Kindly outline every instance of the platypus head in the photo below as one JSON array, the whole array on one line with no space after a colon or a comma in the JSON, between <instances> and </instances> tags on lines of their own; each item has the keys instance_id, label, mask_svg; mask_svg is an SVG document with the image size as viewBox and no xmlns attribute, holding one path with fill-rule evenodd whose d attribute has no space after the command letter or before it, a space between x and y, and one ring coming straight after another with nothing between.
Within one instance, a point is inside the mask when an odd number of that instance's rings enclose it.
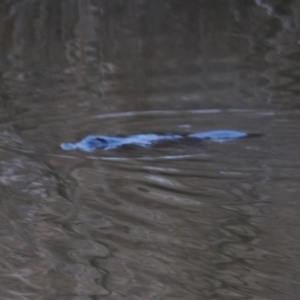
<instances>
[{"instance_id":1,"label":"platypus head","mask_svg":"<svg viewBox=\"0 0 300 300\"><path fill-rule=\"evenodd\" d=\"M98 149L106 149L104 150L112 149L118 147L122 144L123 138L119 137L99 136L88 136L81 141L77 143L65 143L61 144L61 148L65 150L73 150L78 149L89 152L93 152Z\"/></svg>"}]
</instances>

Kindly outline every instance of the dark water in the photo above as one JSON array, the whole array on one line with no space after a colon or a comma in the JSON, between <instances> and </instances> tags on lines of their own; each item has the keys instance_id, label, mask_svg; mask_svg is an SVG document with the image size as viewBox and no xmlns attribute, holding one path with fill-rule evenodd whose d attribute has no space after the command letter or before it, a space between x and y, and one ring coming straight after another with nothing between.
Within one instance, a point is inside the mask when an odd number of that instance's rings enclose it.
<instances>
[{"instance_id":1,"label":"dark water","mask_svg":"<svg viewBox=\"0 0 300 300\"><path fill-rule=\"evenodd\" d=\"M300 143L300 6L298 0L222 0L164 1L22 0L9 0L0 2L0 299L66 299L70 300L127 299L240 299L263 300L300 299L299 219ZM222 143L205 142L201 144L167 143L151 148L116 149L89 154L77 151L65 152L59 148L60 143L77 141L89 134L121 135L155 132L187 133L216 129L226 129L262 133L262 137Z\"/></svg>"}]
</instances>

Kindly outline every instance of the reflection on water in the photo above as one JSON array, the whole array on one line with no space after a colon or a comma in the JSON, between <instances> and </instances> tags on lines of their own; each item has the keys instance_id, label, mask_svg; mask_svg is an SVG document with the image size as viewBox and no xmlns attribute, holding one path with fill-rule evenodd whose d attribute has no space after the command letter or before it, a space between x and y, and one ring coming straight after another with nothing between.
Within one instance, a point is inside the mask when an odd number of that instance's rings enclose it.
<instances>
[{"instance_id":1,"label":"reflection on water","mask_svg":"<svg viewBox=\"0 0 300 300\"><path fill-rule=\"evenodd\" d=\"M298 224L299 172L299 80L298 75L299 53L299 4L297 0L211 1L104 1L71 0L61 1L12 0L0 3L0 217L0 299L279 299L297 299L299 292ZM77 151L66 153L59 148L61 142L79 140L89 134L126 135L137 133L188 133L216 129L227 129L263 133L260 138L239 140L226 143L168 143L149 148L115 149L88 154Z\"/></svg>"},{"instance_id":2,"label":"reflection on water","mask_svg":"<svg viewBox=\"0 0 300 300\"><path fill-rule=\"evenodd\" d=\"M8 114L44 113L44 107L48 104L53 112L64 115L68 113L76 114L88 111L110 112L116 109L124 111L173 108L180 109L239 107L244 108L263 107L268 103L277 106L295 107L297 93L298 43L299 1L265 1L193 1L187 5L184 1L88 1L84 0L56 2L51 0L35 1L21 1L3 2L0 9L1 19L1 54L0 67L2 76L1 91L3 106L9 106Z\"/></svg>"}]
</instances>

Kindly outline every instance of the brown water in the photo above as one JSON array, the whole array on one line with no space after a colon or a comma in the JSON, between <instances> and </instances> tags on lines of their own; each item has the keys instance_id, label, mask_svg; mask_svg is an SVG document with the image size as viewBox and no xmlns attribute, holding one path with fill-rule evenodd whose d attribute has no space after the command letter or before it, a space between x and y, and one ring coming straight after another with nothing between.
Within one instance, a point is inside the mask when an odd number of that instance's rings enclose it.
<instances>
[{"instance_id":1,"label":"brown water","mask_svg":"<svg viewBox=\"0 0 300 300\"><path fill-rule=\"evenodd\" d=\"M159 1L17 0L0 2L0 282L0 299L77 299L129 299L226 299L289 300L300 299L299 245L300 147L299 65L300 7L297 0L245 0ZM262 133L261 137L222 143L191 144L178 142L162 144L151 148L118 149L93 153L65 152L58 146L63 142L77 141L89 134L122 135L153 132L186 133L217 129L228 129Z\"/></svg>"}]
</instances>

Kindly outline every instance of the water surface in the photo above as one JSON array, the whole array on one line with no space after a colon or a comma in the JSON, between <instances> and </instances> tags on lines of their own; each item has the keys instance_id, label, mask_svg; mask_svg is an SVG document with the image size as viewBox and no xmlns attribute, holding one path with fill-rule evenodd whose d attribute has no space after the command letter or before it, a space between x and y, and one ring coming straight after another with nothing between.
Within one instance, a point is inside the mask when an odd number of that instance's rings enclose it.
<instances>
[{"instance_id":1,"label":"water surface","mask_svg":"<svg viewBox=\"0 0 300 300\"><path fill-rule=\"evenodd\" d=\"M0 4L0 182L0 299L131 299L271 299L298 299L300 293L299 280L299 169L300 129L299 92L299 5L297 1L179 1L49 1L15 1ZM170 142L147 148L125 148L91 153L63 151L59 145L63 142L75 142L90 134L125 135L140 133L186 133L224 129L261 133L261 137L218 143L211 142L195 143Z\"/></svg>"}]
</instances>

